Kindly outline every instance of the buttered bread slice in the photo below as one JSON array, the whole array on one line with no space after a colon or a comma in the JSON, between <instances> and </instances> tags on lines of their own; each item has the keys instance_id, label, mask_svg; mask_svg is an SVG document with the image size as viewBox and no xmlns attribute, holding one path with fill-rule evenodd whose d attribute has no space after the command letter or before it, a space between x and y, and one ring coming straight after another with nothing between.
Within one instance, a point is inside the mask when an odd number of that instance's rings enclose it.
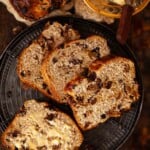
<instances>
[{"instance_id":1,"label":"buttered bread slice","mask_svg":"<svg viewBox=\"0 0 150 150\"><path fill-rule=\"evenodd\" d=\"M89 68L87 68L82 72L80 76L78 76L73 79L66 85L65 89L66 93L70 95L70 99L69 103L71 107L76 120L79 125L83 130L87 130L92 128L96 126L100 123L103 123L111 117L120 117L122 110L129 110L133 102L137 101L139 97L138 86L135 80L136 76L134 63L130 60L126 58L118 57L111 58L106 58L101 60L97 60L91 64Z\"/></svg>"},{"instance_id":2,"label":"buttered bread slice","mask_svg":"<svg viewBox=\"0 0 150 150\"><path fill-rule=\"evenodd\" d=\"M48 88L46 83L44 81L40 71L41 65L44 59L51 50L57 47L58 47L68 41L74 40L79 38L80 37L77 31L71 28L72 27L66 24L64 26L57 22L53 22L52 24L48 23L45 26L42 32L39 37L32 42L29 46L22 51L18 59L17 69L18 75L21 81L22 82L28 86L39 90L41 92L47 96L50 97L52 96L51 93Z\"/></svg>"},{"instance_id":3,"label":"buttered bread slice","mask_svg":"<svg viewBox=\"0 0 150 150\"><path fill-rule=\"evenodd\" d=\"M55 109L50 105L44 102L36 102L38 101L32 99L25 102L19 113L16 115L14 119L10 124L2 136L2 145L10 150L28 150L59 150L71 150L78 149L81 144L83 140L82 134L80 132L76 125L71 118L62 112L59 111Z\"/></svg>"},{"instance_id":4,"label":"buttered bread slice","mask_svg":"<svg viewBox=\"0 0 150 150\"><path fill-rule=\"evenodd\" d=\"M65 44L65 48L57 49L53 51L49 55L44 61L43 63L41 72L45 81L48 85L54 97L58 102L63 103L67 102L67 99L65 94L64 93L64 88L66 84L70 81L72 77L79 73L93 61L97 59L99 59L107 55L109 55L110 51L106 41L103 37L95 35L94 35L84 39L76 40L71 42L67 44Z\"/></svg>"}]
</instances>

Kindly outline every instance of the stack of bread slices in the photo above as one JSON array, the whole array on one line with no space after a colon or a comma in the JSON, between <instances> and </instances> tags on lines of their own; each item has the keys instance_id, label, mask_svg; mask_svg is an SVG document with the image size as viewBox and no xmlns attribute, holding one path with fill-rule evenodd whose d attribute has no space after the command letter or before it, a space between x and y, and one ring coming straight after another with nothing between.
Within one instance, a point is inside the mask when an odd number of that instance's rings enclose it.
<instances>
[{"instance_id":1,"label":"stack of bread slices","mask_svg":"<svg viewBox=\"0 0 150 150\"><path fill-rule=\"evenodd\" d=\"M75 30L69 25L62 25L56 21L51 24L47 23L40 36L35 40L26 48L22 51L18 59L17 72L21 82L29 86L37 89L41 92L59 103L66 103L71 107L75 120L75 122L68 116L63 113L49 109L43 103L39 103L35 100L31 100L25 103L27 112L18 114L5 132L2 137L4 145L21 149L20 147L35 147L32 149L39 147L43 150L47 149L53 149L53 146L60 147L57 149L74 149L79 147L83 140L80 130L88 130L93 128L109 119L111 117L120 117L123 110L128 110L131 108L131 104L139 99L139 89L136 79L136 73L134 64L130 59L117 56L113 56L105 38L98 35L93 35L81 39L79 32ZM43 143L38 139L34 139L38 134L42 136ZM24 131L22 128L27 125L32 127ZM33 109L39 110L37 116ZM45 128L47 128L47 131L44 136ZM41 142L41 144L35 144Z\"/></svg>"}]
</instances>

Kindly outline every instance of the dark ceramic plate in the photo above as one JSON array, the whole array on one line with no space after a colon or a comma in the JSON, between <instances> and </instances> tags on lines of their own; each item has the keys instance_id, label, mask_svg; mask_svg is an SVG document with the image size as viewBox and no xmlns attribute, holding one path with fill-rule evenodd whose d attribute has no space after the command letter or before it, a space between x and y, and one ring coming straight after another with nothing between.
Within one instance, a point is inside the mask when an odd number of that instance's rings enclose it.
<instances>
[{"instance_id":1,"label":"dark ceramic plate","mask_svg":"<svg viewBox=\"0 0 150 150\"><path fill-rule=\"evenodd\" d=\"M31 41L37 37L40 33L44 25L48 21L52 22L57 21L63 24L67 23L71 25L80 32L81 36L84 37L95 34L100 35L107 39L110 48L112 53L121 56L129 58L135 62L137 80L140 86L140 97L139 101L135 103L130 111L126 112L119 118L112 118L108 120L108 121L89 131L84 132L84 141L82 145L81 144L81 149L86 150L86 149L101 150L111 150L120 148L127 139L132 132L139 117L141 111L143 98L143 89L140 71L135 57L133 53L127 45L122 46L117 42L115 38L115 34L109 29L103 25L88 21L83 20L79 18L71 17L60 17L48 18L40 21L25 30L16 37L7 47L4 52L1 56L0 65L0 135L5 130L10 122L25 100L33 98L39 100L44 100L50 102L52 102L37 91L32 89L25 89L20 82L16 73L16 69L17 57L23 48L27 47ZM57 106L61 109L72 116L70 109L66 106Z\"/></svg>"}]
</instances>

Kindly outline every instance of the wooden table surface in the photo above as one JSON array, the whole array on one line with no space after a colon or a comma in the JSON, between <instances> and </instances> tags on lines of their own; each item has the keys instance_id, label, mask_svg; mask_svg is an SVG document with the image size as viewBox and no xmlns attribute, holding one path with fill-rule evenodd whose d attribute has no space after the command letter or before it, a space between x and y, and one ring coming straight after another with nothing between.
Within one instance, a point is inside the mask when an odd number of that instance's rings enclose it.
<instances>
[{"instance_id":1,"label":"wooden table surface","mask_svg":"<svg viewBox=\"0 0 150 150\"><path fill-rule=\"evenodd\" d=\"M7 45L16 35L17 34L13 32L13 29L17 27L18 29L18 27L23 29L27 26L23 24L15 20L15 19L12 14L10 14L7 10L5 6L0 3L0 55L4 49Z\"/></svg>"},{"instance_id":2,"label":"wooden table surface","mask_svg":"<svg viewBox=\"0 0 150 150\"><path fill-rule=\"evenodd\" d=\"M131 46L137 50L136 52L141 62L141 66L144 65L142 69L147 71L147 68L145 68L145 62L146 63L150 64L150 34L147 35L147 33L150 33L150 10L150 6L147 7L147 13L145 10L145 18L147 18L148 22L148 24L141 20L144 18L140 16L142 15L137 16L134 23L135 27L132 31L132 33L130 39ZM123 147L122 149L138 150L145 150L150 149L150 125L150 121L148 116L150 116L150 112L149 107L150 109L150 103L148 99L150 99L150 94L145 101L143 112L137 127L132 135ZM18 33L21 29L25 29L27 26L15 20L15 19L12 14L10 14L7 10L5 6L0 3L0 54L1 54L7 45L17 34L15 30L16 29L18 29ZM149 77L147 80L144 78L144 82L146 82L146 86L150 88L150 84ZM142 42L144 42L144 46L142 48L144 49L142 52L140 47L143 43L140 45L138 45ZM150 75L150 72L144 74L144 71L142 73L144 77L149 75ZM140 141L141 137L145 140L144 142ZM150 91L149 90L145 90L148 92L145 94L150 93ZM145 44L145 41L149 42ZM146 30L146 35L144 31ZM142 25L144 24L145 26ZM146 48L144 47L147 46Z\"/></svg>"}]
</instances>

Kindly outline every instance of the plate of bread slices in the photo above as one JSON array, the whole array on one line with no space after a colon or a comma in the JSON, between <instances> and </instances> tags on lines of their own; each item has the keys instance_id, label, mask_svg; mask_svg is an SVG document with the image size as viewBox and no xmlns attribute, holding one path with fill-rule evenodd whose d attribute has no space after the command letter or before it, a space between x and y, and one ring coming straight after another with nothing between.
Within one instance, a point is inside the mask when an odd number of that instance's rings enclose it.
<instances>
[{"instance_id":1,"label":"plate of bread slices","mask_svg":"<svg viewBox=\"0 0 150 150\"><path fill-rule=\"evenodd\" d=\"M135 56L128 46L119 44L115 38L115 34L107 26L93 22L70 16L60 17L58 16L44 19L37 22L20 33L7 47L1 56L0 67L0 133L1 149L18 150L72 150L76 149L91 150L106 150L119 149L127 139L134 129L141 112L143 97L143 88L141 76L138 64Z\"/></svg>"}]
</instances>

